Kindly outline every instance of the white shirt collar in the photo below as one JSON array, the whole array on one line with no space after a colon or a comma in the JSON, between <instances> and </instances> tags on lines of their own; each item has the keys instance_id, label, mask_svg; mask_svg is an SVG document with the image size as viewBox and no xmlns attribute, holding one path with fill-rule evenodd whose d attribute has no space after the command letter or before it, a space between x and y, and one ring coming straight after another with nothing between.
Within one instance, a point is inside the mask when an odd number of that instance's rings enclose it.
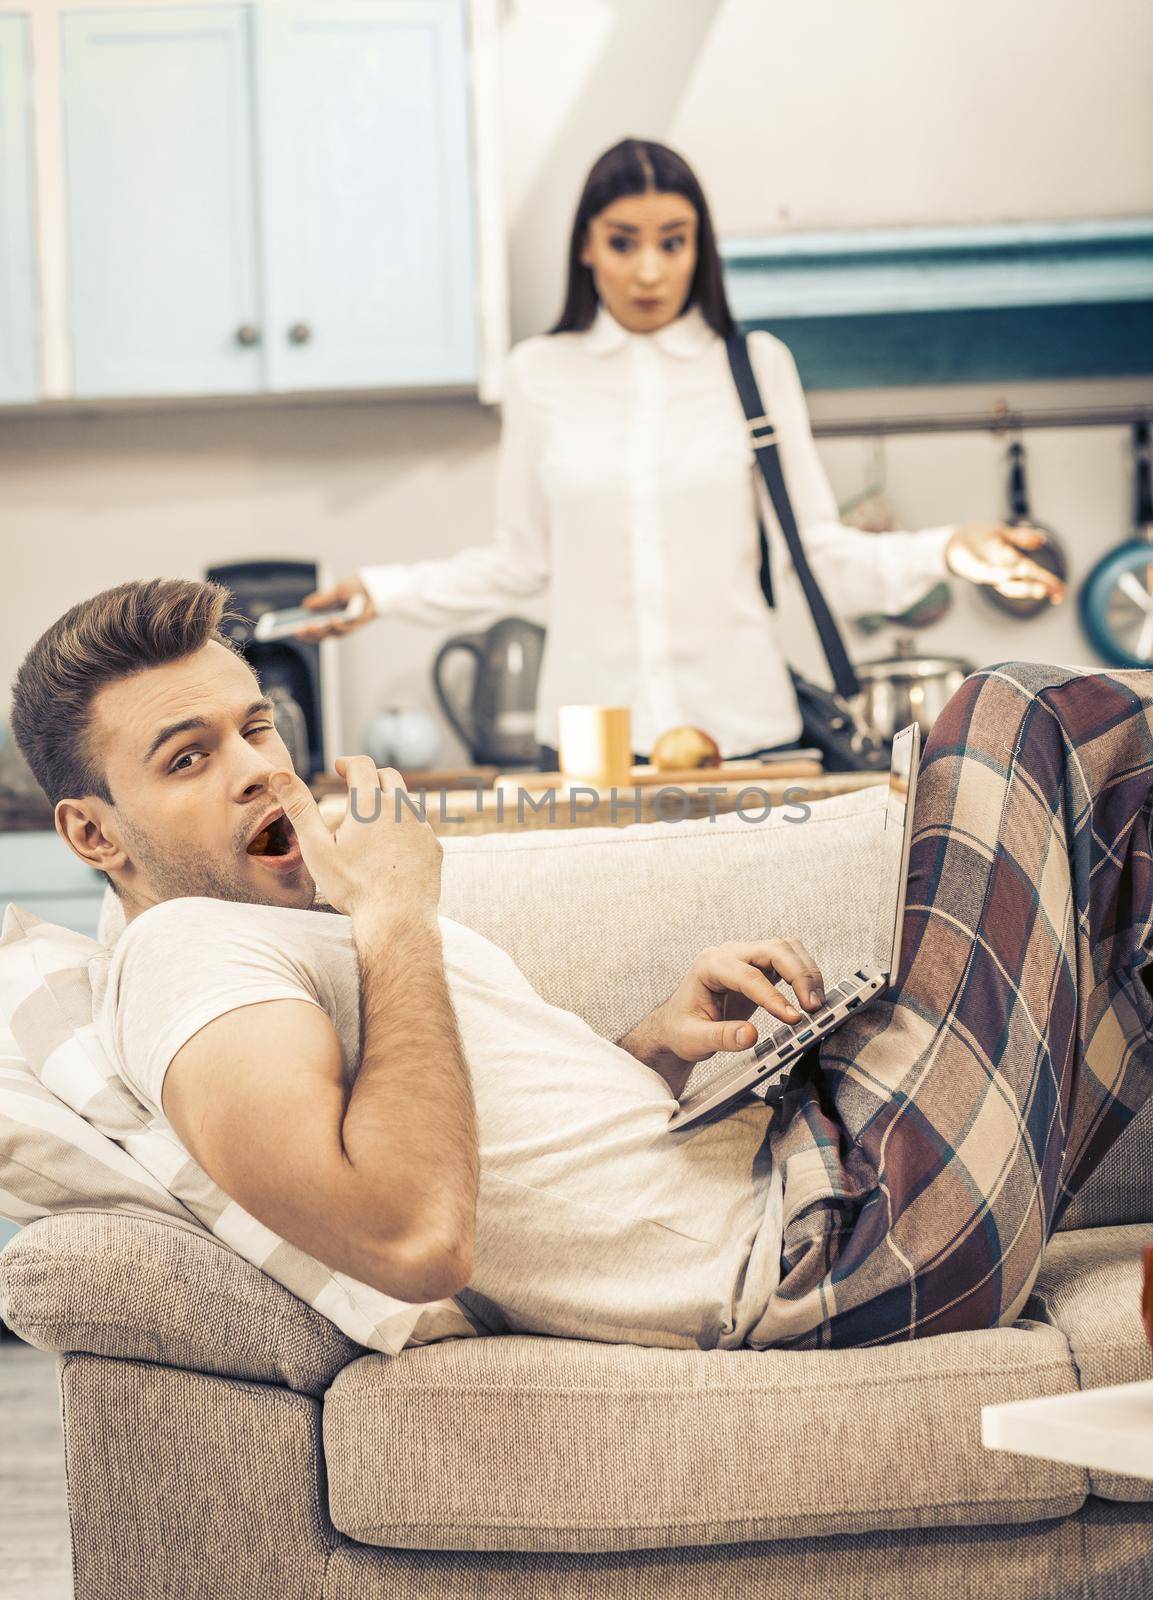
<instances>
[{"instance_id":1,"label":"white shirt collar","mask_svg":"<svg viewBox=\"0 0 1153 1600\"><path fill-rule=\"evenodd\" d=\"M601 302L591 325L584 335L587 348L598 354L605 354L621 348L629 339L651 339L658 347L672 355L684 358L696 357L717 336L695 304L677 319L652 333L634 333L622 326Z\"/></svg>"}]
</instances>

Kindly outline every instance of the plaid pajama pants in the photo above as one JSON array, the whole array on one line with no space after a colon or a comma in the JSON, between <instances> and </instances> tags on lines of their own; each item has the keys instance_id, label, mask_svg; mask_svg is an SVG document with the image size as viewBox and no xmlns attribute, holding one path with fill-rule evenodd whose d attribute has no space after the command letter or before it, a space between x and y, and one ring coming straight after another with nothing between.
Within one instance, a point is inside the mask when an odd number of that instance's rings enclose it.
<instances>
[{"instance_id":1,"label":"plaid pajama pants","mask_svg":"<svg viewBox=\"0 0 1153 1600\"><path fill-rule=\"evenodd\" d=\"M784 1220L781 1281L754 1336L757 1346L860 1346L1013 1322L1026 1303L1045 1243L1075 1192L1153 1090L1153 1000L1139 972L1153 957L1153 670L1100 671L1008 661L973 674L953 695L924 744L915 809L901 961L893 986L804 1057L786 1087L768 1137L783 1174Z\"/></svg>"}]
</instances>

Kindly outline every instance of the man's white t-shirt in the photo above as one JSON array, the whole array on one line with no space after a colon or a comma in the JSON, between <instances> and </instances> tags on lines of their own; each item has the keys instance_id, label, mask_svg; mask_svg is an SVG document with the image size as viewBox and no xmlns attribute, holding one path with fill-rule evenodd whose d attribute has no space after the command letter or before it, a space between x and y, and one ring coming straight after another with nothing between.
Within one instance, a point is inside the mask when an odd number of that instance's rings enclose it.
<instances>
[{"instance_id":1,"label":"man's white t-shirt","mask_svg":"<svg viewBox=\"0 0 1153 1600\"><path fill-rule=\"evenodd\" d=\"M570 1012L544 1001L505 952L475 931L440 916L446 977L471 1075L478 1116L480 1167L475 1269L467 1294L481 1298L485 1323L505 1330L674 1347L738 1347L749 1339L779 1281L780 1185L773 1179L768 1110L756 1101L713 1123L671 1135L667 1126L675 1102L661 1077ZM208 1022L238 1007L283 998L310 1001L326 1010L339 1035L346 1071L353 1077L360 1054L359 972L350 919L336 913L187 897L160 903L135 918L94 972L97 1027L121 1074L166 1128L160 1100L165 1072L181 1046Z\"/></svg>"}]
</instances>

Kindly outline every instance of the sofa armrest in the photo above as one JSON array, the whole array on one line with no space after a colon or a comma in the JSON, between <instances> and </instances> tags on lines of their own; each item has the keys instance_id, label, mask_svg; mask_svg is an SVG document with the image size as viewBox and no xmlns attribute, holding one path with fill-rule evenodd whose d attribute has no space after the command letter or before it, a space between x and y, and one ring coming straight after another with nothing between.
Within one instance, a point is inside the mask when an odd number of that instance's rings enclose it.
<instances>
[{"instance_id":1,"label":"sofa armrest","mask_svg":"<svg viewBox=\"0 0 1153 1600\"><path fill-rule=\"evenodd\" d=\"M344 1365L365 1352L319 1313L206 1232L163 1217L102 1210L74 1210L39 1219L21 1231L0 1254L0 1315L21 1338L42 1349L140 1360L230 1377L276 1383L308 1395L321 1396Z\"/></svg>"}]
</instances>

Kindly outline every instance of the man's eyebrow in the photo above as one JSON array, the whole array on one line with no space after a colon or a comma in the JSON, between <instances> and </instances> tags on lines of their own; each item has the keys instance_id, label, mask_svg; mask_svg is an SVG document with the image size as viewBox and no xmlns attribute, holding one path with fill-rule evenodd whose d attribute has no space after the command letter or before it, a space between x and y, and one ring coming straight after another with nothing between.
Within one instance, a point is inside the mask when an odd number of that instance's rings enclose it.
<instances>
[{"instance_id":1,"label":"man's eyebrow","mask_svg":"<svg viewBox=\"0 0 1153 1600\"><path fill-rule=\"evenodd\" d=\"M199 716L184 719L179 722L165 726L152 739L143 758L143 764L147 765L161 748L171 739L182 733L198 729L204 729L210 726L208 719ZM240 720L244 721L259 711L272 712L273 704L269 698L262 697L249 705L244 711Z\"/></svg>"}]
</instances>

